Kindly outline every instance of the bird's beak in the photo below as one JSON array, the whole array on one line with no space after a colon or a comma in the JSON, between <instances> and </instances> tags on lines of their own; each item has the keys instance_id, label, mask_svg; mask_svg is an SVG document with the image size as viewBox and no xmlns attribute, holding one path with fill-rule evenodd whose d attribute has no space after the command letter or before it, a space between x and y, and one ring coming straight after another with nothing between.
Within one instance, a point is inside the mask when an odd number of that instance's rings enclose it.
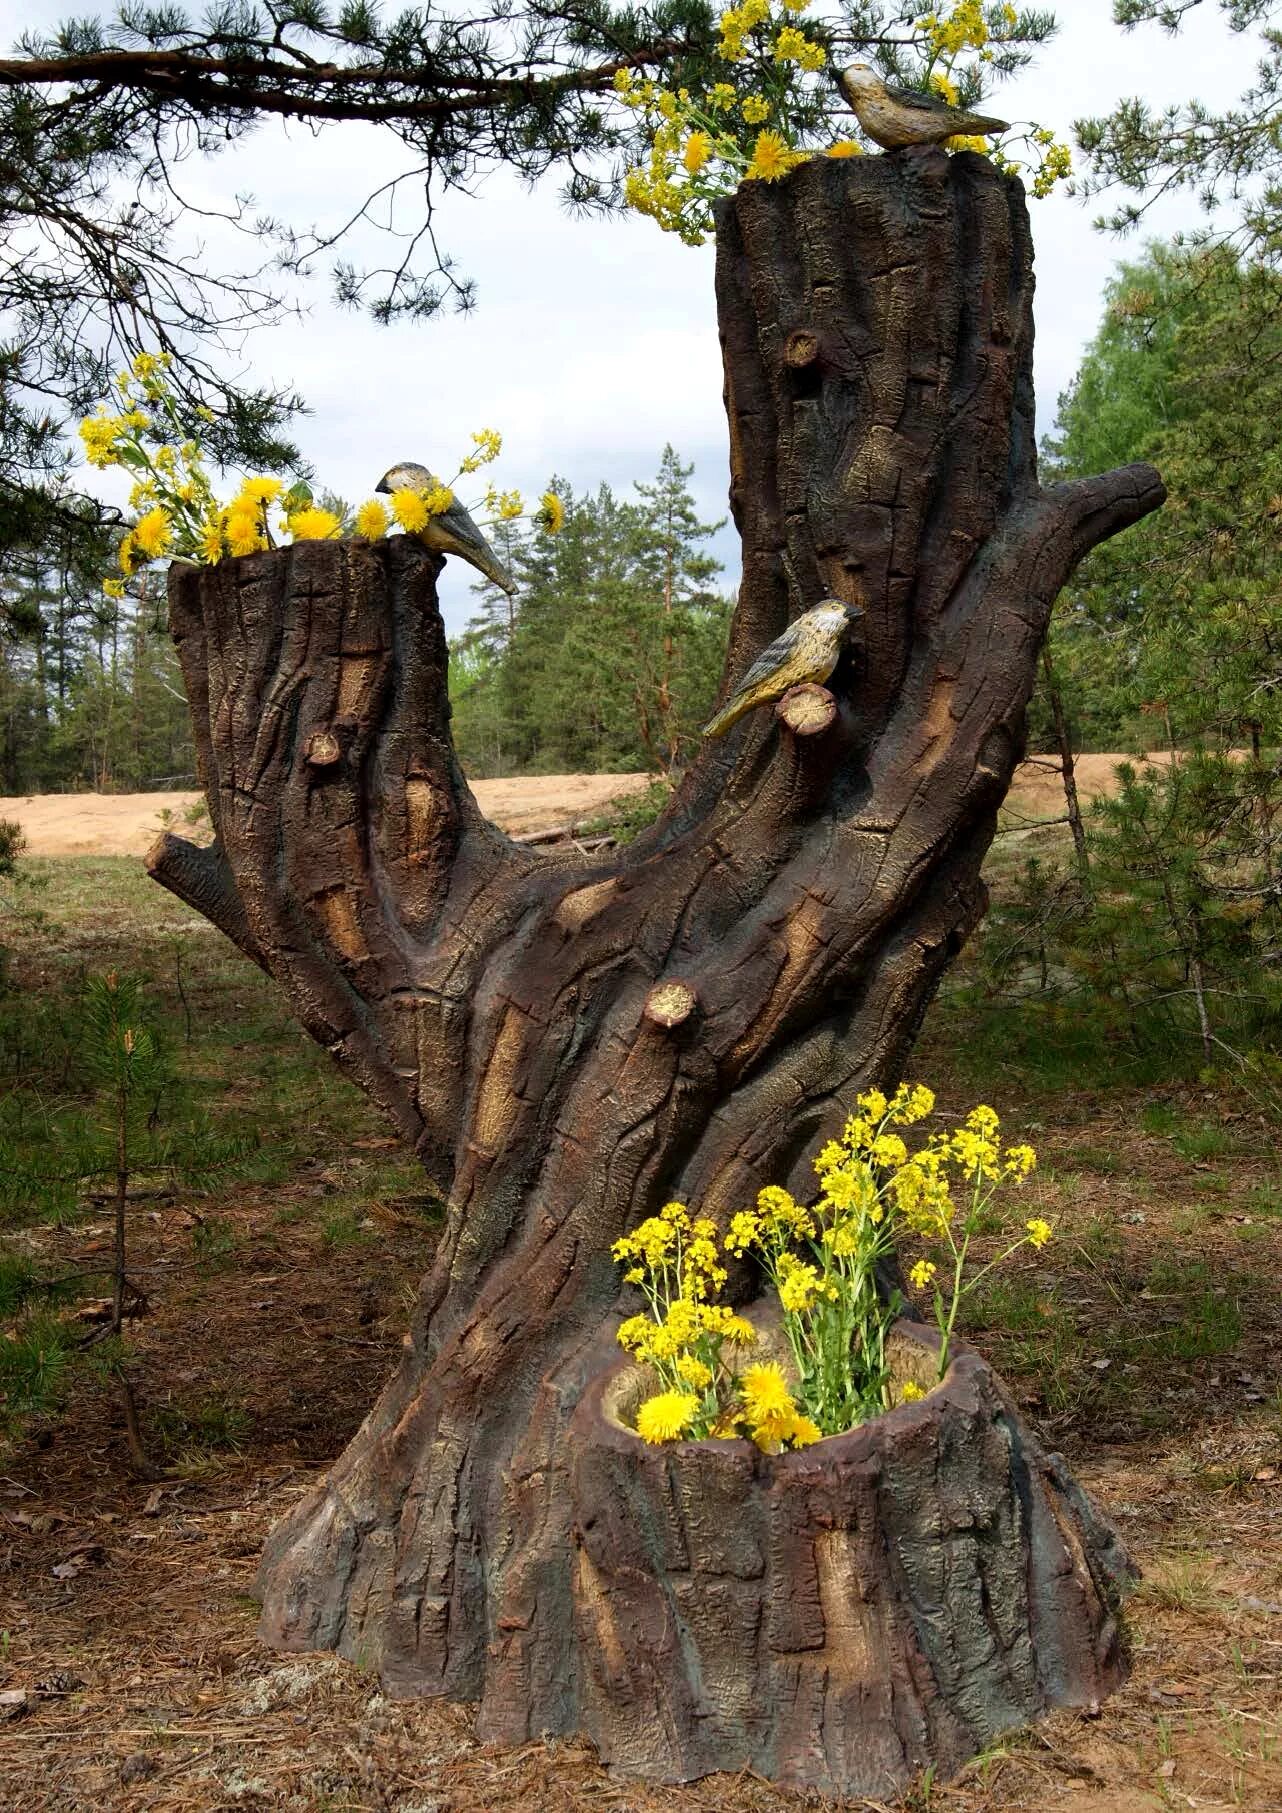
<instances>
[{"instance_id":1,"label":"bird's beak","mask_svg":"<svg viewBox=\"0 0 1282 1813\"><path fill-rule=\"evenodd\" d=\"M862 605L855 603L847 603L845 607L847 622L851 625L855 624L867 614L865 609Z\"/></svg>"},{"instance_id":2,"label":"bird's beak","mask_svg":"<svg viewBox=\"0 0 1282 1813\"><path fill-rule=\"evenodd\" d=\"M381 493L390 494L391 487L386 483L386 474L375 487L376 493Z\"/></svg>"}]
</instances>

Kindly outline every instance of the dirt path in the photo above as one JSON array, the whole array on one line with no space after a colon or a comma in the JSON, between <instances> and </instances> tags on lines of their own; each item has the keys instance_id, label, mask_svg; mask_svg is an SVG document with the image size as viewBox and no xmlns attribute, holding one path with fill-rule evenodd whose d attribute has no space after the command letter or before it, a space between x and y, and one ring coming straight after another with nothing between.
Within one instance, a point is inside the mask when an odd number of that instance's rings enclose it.
<instances>
[{"instance_id":1,"label":"dirt path","mask_svg":"<svg viewBox=\"0 0 1282 1813\"><path fill-rule=\"evenodd\" d=\"M76 794L0 797L0 819L16 820L26 835L29 853L36 856L97 855L143 855L162 827L166 811L181 830L186 814L201 804L198 792L186 791L112 795ZM609 801L643 790L652 778L644 773L529 776L473 782L473 790L484 811L507 832L518 834L543 830L598 813ZM1009 819L1051 819L1064 811L1058 768L1051 758L1041 757L1024 764L1018 771L1005 809ZM1115 790L1114 769L1120 760L1164 766L1169 758L1161 751L1146 759L1105 753L1079 756L1077 763L1078 785L1084 799Z\"/></svg>"},{"instance_id":2,"label":"dirt path","mask_svg":"<svg viewBox=\"0 0 1282 1813\"><path fill-rule=\"evenodd\" d=\"M161 815L169 813L176 829L183 830L187 813L201 804L200 795L193 791L106 795L88 793L0 797L0 818L18 822L27 838L28 853L37 856L98 855L143 855L167 821ZM542 830L598 813L609 801L645 789L652 777L644 774L585 774L522 777L474 782L473 789L484 811L506 831L517 834Z\"/></svg>"}]
</instances>

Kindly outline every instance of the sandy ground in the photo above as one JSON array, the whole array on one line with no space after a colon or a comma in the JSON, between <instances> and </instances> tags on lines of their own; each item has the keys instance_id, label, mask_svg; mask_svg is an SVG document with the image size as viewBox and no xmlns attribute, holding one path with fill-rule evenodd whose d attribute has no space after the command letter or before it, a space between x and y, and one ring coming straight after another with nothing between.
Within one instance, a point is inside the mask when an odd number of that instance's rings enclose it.
<instances>
[{"instance_id":1,"label":"sandy ground","mask_svg":"<svg viewBox=\"0 0 1282 1813\"><path fill-rule=\"evenodd\" d=\"M201 802L196 792L149 792L117 795L63 794L0 798L0 818L18 822L26 836L28 853L37 856L94 855L143 855L167 822L182 831L185 815ZM474 782L473 789L484 811L507 832L518 834L542 830L590 816L611 800L644 789L651 777L643 773L525 777Z\"/></svg>"},{"instance_id":2,"label":"sandy ground","mask_svg":"<svg viewBox=\"0 0 1282 1813\"><path fill-rule=\"evenodd\" d=\"M29 854L38 856L91 855L143 855L166 822L166 811L181 829L185 815L200 803L196 792L150 792L114 795L78 794L0 797L0 818L17 821L26 836ZM583 774L521 777L473 782L473 790L484 811L506 831L517 834L541 830L594 815L610 800L642 790L651 778L643 774ZM1058 765L1044 756L1021 766L1006 806L1009 819L1043 820L1063 813ZM1113 773L1117 761L1148 759L1162 766L1168 758L1160 752L1149 758L1132 758L1106 754L1085 754L1077 759L1078 788L1085 798L1114 788Z\"/></svg>"}]
</instances>

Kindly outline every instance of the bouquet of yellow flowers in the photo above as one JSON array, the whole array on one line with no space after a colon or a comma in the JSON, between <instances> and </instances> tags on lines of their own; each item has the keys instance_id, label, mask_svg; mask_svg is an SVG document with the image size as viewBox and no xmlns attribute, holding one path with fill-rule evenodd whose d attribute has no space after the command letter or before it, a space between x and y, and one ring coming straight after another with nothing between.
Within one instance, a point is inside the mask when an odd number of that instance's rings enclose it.
<instances>
[{"instance_id":1,"label":"bouquet of yellow flowers","mask_svg":"<svg viewBox=\"0 0 1282 1813\"><path fill-rule=\"evenodd\" d=\"M1001 1145L999 1116L985 1104L972 1109L963 1122L911 1150L902 1132L934 1114L935 1096L922 1084L901 1084L890 1097L878 1089L862 1094L838 1137L826 1143L813 1162L820 1186L816 1201L805 1206L777 1185L761 1190L754 1208L735 1213L722 1237L709 1219L693 1219L684 1204L672 1203L614 1244L614 1257L628 1266L624 1281L640 1287L648 1309L623 1321L618 1342L653 1371L662 1389L639 1405L636 1432L649 1442L745 1434L772 1453L846 1430L924 1392L913 1380L894 1385L886 1340L904 1302L886 1279L904 1234L925 1246L907 1273L913 1289L929 1293L940 1336L938 1378L947 1371L955 1322L962 1301L990 1271L1023 1247L1041 1248L1053 1234L1049 1222L1030 1217L985 1265L968 1271L974 1239L992 1224L997 1193L1027 1180L1037 1161L1031 1145ZM796 1382L776 1363L742 1364L758 1335L751 1322L717 1300L728 1276L723 1256L755 1258L777 1299Z\"/></svg>"},{"instance_id":2,"label":"bouquet of yellow flowers","mask_svg":"<svg viewBox=\"0 0 1282 1813\"><path fill-rule=\"evenodd\" d=\"M849 135L853 120L834 136L830 115L836 94L829 65L843 35L832 17L811 13L811 0L740 0L719 15L720 32L711 80L669 88L623 68L614 81L618 97L641 120L649 157L626 172L624 190L628 204L693 245L701 244L712 224L712 202L746 180L774 182L813 156L845 158L862 153L862 142ZM968 105L978 98L990 64L1004 71L1024 59L1015 47L1046 35L1045 16L1019 13L1013 5L959 0L949 10L897 21L886 72L892 81L903 79L955 105L964 95ZM952 139L948 148L983 151L1008 171L1030 171L1033 194L1042 197L1071 172L1071 152L1049 129L1030 125L991 147L986 139ZM1011 154L1019 144L1025 148L1023 164Z\"/></svg>"},{"instance_id":3,"label":"bouquet of yellow flowers","mask_svg":"<svg viewBox=\"0 0 1282 1813\"><path fill-rule=\"evenodd\" d=\"M421 493L407 488L393 492L387 505L372 497L352 513L316 504L309 486L263 475L247 476L228 504L215 497L198 442L186 436L167 377L169 355L140 353L116 381L119 407L103 406L79 425L88 463L99 468L119 466L135 477L128 503L135 519L118 546L119 575L103 582L108 596L122 597L127 579L148 562L171 555L210 564L292 542L355 535L370 541L383 538L394 526L412 534L422 529L431 516L444 514L454 504L454 483L499 458L502 436L492 429L480 429L452 478ZM511 521L526 514L521 492L488 485L482 522ZM550 534L559 531L564 519L564 503L554 492L544 493L533 519Z\"/></svg>"}]
</instances>

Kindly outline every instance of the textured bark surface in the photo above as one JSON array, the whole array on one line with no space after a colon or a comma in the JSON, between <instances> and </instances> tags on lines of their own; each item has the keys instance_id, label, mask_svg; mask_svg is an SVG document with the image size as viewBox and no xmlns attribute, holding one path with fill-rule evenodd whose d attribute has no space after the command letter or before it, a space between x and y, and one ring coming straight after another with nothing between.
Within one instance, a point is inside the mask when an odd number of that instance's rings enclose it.
<instances>
[{"instance_id":1,"label":"textured bark surface","mask_svg":"<svg viewBox=\"0 0 1282 1813\"><path fill-rule=\"evenodd\" d=\"M806 1186L807 1154L861 1087L897 1076L943 968L982 912L981 861L1022 743L1024 711L1053 598L1082 554L1162 501L1158 475L1141 466L1045 492L1036 485L1031 372L1031 251L1022 194L984 159L933 152L808 163L781 184L748 184L720 212L717 280L731 440L732 508L743 539L744 570L722 696L789 620L829 595L867 611L828 686L838 708L813 735L764 707L700 754L667 816L634 845L589 869L571 854L517 848L481 818L449 745L445 642L434 591L439 558L414 542L316 544L171 574L171 606L217 838L207 853L168 836L153 851L152 870L281 981L305 1026L385 1109L451 1202L446 1227L398 1373L329 1478L274 1535L261 1571L265 1634L279 1645L334 1648L378 1666L391 1689L478 1701L482 1735L505 1742L584 1726L618 1750L577 1619L571 1421L589 1383L610 1367L619 1287L609 1248L622 1229L675 1194L723 1217L767 1181ZM660 1774L711 1766L692 1734L674 1731ZM815 1751L818 1775L835 1782L841 1769Z\"/></svg>"},{"instance_id":2,"label":"textured bark surface","mask_svg":"<svg viewBox=\"0 0 1282 1813\"><path fill-rule=\"evenodd\" d=\"M620 1420L630 1368L617 1365L588 1388L571 1425L576 1628L584 1660L583 1725L618 1774L671 1780L748 1767L789 1785L878 1797L894 1791L929 1763L944 1772L1050 1706L1097 1704L1123 1677L1113 1609L1131 1574L1116 1535L1021 1422L1008 1396L982 1358L963 1345L938 1389L865 1427L795 1454L768 1458L746 1441L688 1442L647 1449ZM898 1346L918 1347L923 1365L902 1369L930 1383L938 1344L933 1331L901 1324Z\"/></svg>"}]
</instances>

